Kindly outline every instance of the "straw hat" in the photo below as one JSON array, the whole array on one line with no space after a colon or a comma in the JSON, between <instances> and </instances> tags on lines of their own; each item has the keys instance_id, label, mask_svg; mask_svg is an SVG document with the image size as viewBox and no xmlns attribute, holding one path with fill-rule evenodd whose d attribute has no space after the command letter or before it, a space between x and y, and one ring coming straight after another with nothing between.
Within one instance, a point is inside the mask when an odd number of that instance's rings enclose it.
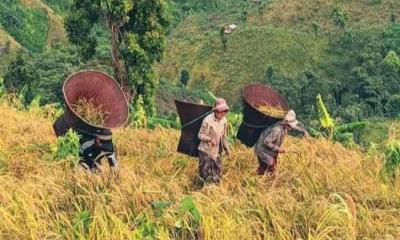
<instances>
[{"instance_id":1,"label":"straw hat","mask_svg":"<svg viewBox=\"0 0 400 240\"><path fill-rule=\"evenodd\" d=\"M229 107L225 99L221 98L217 98L219 99L216 99L216 104L215 102L214 110L219 111L217 112L229 111Z\"/></svg>"},{"instance_id":2,"label":"straw hat","mask_svg":"<svg viewBox=\"0 0 400 240\"><path fill-rule=\"evenodd\" d=\"M293 128L297 127L298 123L298 122L296 118L296 114L294 110L292 109L288 111L283 120L284 125L285 124L289 124L288 125Z\"/></svg>"}]
</instances>

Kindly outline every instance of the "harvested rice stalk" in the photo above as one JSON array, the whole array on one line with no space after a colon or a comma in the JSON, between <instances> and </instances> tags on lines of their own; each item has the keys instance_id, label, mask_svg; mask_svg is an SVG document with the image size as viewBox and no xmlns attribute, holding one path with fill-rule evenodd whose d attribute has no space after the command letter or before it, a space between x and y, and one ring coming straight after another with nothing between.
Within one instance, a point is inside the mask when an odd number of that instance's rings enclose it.
<instances>
[{"instance_id":1,"label":"harvested rice stalk","mask_svg":"<svg viewBox=\"0 0 400 240\"><path fill-rule=\"evenodd\" d=\"M268 105L263 105L259 107L258 110L267 115L277 118L284 118L286 114L286 111L279 107L276 107Z\"/></svg>"},{"instance_id":2,"label":"harvested rice stalk","mask_svg":"<svg viewBox=\"0 0 400 240\"><path fill-rule=\"evenodd\" d=\"M103 105L96 106L94 103L94 99L92 98L88 100L85 98L81 98L71 105L72 106L75 112L89 123L93 125L103 125L110 113L103 110Z\"/></svg>"}]
</instances>

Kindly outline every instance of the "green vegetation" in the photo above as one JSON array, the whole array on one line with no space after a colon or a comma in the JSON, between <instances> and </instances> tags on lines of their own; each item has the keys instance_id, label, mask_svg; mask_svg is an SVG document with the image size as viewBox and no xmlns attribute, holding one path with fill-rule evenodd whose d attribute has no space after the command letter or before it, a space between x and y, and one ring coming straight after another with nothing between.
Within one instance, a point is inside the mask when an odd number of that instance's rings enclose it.
<instances>
[{"instance_id":1,"label":"green vegetation","mask_svg":"<svg viewBox=\"0 0 400 240\"><path fill-rule=\"evenodd\" d=\"M111 40L110 46L115 78L128 95L133 96L136 102L141 95L143 102L143 106L148 116L153 116L156 112L156 108L154 100L155 96L155 91L158 83L153 69L153 65L161 60L165 49L166 35L169 25L170 15L166 1L162 0L151 1L143 0L129 1L125 0L121 1L88 1L83 5L80 0L75 0L66 19L65 24L69 39L73 44L79 47L83 55L87 59L93 57L98 43L97 38L92 32L93 27L97 24L103 26L109 33Z\"/></svg>"},{"instance_id":2,"label":"green vegetation","mask_svg":"<svg viewBox=\"0 0 400 240\"><path fill-rule=\"evenodd\" d=\"M307 122L307 118L316 116L314 98L319 93L326 97L328 106L336 116L347 122L355 121L378 114L388 116L390 109L394 108L397 96L391 100L387 98L381 101L382 109L366 101L367 96L357 89L359 80L354 77L356 70L362 63L368 45L378 44L395 41L397 24L393 24L393 9L400 9L400 2L388 0L379 3L350 1L345 2L300 0L292 2L284 1L262 1L259 7L252 1L242 1L246 7L246 22L242 19L243 9L237 5L229 7L224 6L212 11L196 10L172 31L165 61L157 67L162 78L179 79L180 69L185 69L191 74L189 88L195 89L201 83L218 95L226 97L235 105L239 102L239 89L244 85L251 82L264 82L272 86L289 99L290 105L298 111L301 118ZM229 34L221 35L221 28L231 23L238 23L238 29ZM381 54L385 57L390 50L377 48L367 54ZM398 73L390 75L391 85L398 84ZM397 91L387 86L373 94L378 95L387 91ZM376 82L389 78L378 73L378 76L371 77ZM383 66L379 64L380 72L385 71Z\"/></svg>"},{"instance_id":3,"label":"green vegetation","mask_svg":"<svg viewBox=\"0 0 400 240\"><path fill-rule=\"evenodd\" d=\"M73 0L43 0L46 4L58 13L62 15L65 15L68 11L73 2Z\"/></svg>"},{"instance_id":4,"label":"green vegetation","mask_svg":"<svg viewBox=\"0 0 400 240\"><path fill-rule=\"evenodd\" d=\"M394 183L398 174L400 167L400 141L396 140L391 140L387 145L387 146L385 150L385 160L382 172L383 176L387 178L393 182L391 183Z\"/></svg>"},{"instance_id":5,"label":"green vegetation","mask_svg":"<svg viewBox=\"0 0 400 240\"><path fill-rule=\"evenodd\" d=\"M76 132L71 129L65 134L65 136L58 137L57 142L56 149L54 155L56 159L64 159L68 157L75 157L75 158L79 156L79 147L80 149L79 140L79 136Z\"/></svg>"},{"instance_id":6,"label":"green vegetation","mask_svg":"<svg viewBox=\"0 0 400 240\"><path fill-rule=\"evenodd\" d=\"M32 55L21 52L17 54L16 59L11 62L5 74L4 81L8 90L15 93L19 93L25 85L27 89L25 100L26 99L28 104L36 95L41 95L41 104L44 104L58 102L62 102L62 94L61 89L63 81L71 74L79 70L89 68L101 70L111 73L112 70L107 63L107 59L99 55L93 61L83 61L75 48L65 48L60 45L44 52Z\"/></svg>"},{"instance_id":7,"label":"green vegetation","mask_svg":"<svg viewBox=\"0 0 400 240\"><path fill-rule=\"evenodd\" d=\"M44 50L46 46L47 42L47 34L49 30L49 22L48 17L44 11L35 9L26 8L21 5L19 1L11 0L4 0L0 2L0 25L17 41L23 46L33 52L40 52Z\"/></svg>"}]
</instances>

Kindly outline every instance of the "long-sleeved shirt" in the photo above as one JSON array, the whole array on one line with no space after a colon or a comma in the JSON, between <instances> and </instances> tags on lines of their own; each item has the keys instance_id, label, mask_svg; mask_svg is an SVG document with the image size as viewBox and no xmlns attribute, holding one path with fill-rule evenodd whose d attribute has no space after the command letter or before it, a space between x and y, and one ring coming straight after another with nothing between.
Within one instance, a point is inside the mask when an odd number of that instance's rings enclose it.
<instances>
[{"instance_id":1,"label":"long-sleeved shirt","mask_svg":"<svg viewBox=\"0 0 400 240\"><path fill-rule=\"evenodd\" d=\"M215 116L213 112L203 119L202 125L198 134L198 137L200 141L200 146L199 144L198 150L203 152L209 155L212 159L216 160L219 156L221 147L226 151L229 151L229 145L227 139L227 121L225 117L219 120ZM216 144L214 146L210 141L214 140Z\"/></svg>"},{"instance_id":2,"label":"long-sleeved shirt","mask_svg":"<svg viewBox=\"0 0 400 240\"><path fill-rule=\"evenodd\" d=\"M261 134L255 146L255 153L261 158L266 160L270 160L277 157L280 148L287 133L287 130L284 129L282 122L279 122L274 125L270 127L265 129ZM304 134L308 134L306 130L299 125L292 130L300 132Z\"/></svg>"}]
</instances>

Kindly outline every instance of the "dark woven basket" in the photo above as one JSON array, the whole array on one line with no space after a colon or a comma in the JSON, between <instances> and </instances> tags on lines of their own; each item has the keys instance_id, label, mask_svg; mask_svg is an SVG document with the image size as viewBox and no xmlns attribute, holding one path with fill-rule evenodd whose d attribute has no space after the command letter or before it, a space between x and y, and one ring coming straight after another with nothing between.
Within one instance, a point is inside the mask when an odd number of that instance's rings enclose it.
<instances>
[{"instance_id":1,"label":"dark woven basket","mask_svg":"<svg viewBox=\"0 0 400 240\"><path fill-rule=\"evenodd\" d=\"M122 90L116 82L108 75L102 72L89 70L76 73L67 78L63 85L63 92L66 109L65 113L57 119L53 126L55 132L57 136L63 136L71 127L79 131L102 135L106 135L110 134L110 129L122 126L127 122L129 110L127 100ZM89 123L75 112L72 107L73 103L80 99L80 98L93 99L96 106L102 105L103 109L110 114L103 125L97 126Z\"/></svg>"},{"instance_id":2,"label":"dark woven basket","mask_svg":"<svg viewBox=\"0 0 400 240\"><path fill-rule=\"evenodd\" d=\"M198 154L198 147L200 143L198 137L198 133L200 129L203 120L212 110L212 106L203 105L194 103L177 100L175 98L175 103L180 120L182 126L184 126L181 130L181 134L178 146L177 151L181 153L196 157ZM195 119L199 119L192 123L191 122ZM188 123L192 124L187 125Z\"/></svg>"},{"instance_id":3,"label":"dark woven basket","mask_svg":"<svg viewBox=\"0 0 400 240\"><path fill-rule=\"evenodd\" d=\"M252 147L257 141L261 133L265 128L274 124L282 119L267 115L259 111L258 108L263 105L269 105L275 107L279 107L287 111L289 110L287 102L285 98L281 96L278 92L271 88L263 84L254 84L243 87L243 121L238 131L237 138L248 147Z\"/></svg>"}]
</instances>

